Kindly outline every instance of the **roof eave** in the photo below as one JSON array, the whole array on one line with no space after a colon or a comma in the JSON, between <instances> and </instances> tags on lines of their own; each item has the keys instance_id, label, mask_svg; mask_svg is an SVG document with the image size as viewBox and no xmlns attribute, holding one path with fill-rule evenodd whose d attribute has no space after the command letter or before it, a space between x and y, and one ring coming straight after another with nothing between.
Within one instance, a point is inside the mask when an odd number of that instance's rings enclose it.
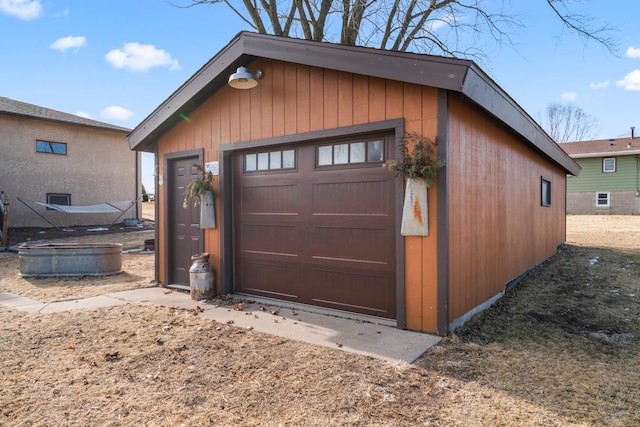
<instances>
[{"instance_id":1,"label":"roof eave","mask_svg":"<svg viewBox=\"0 0 640 427\"><path fill-rule=\"evenodd\" d=\"M132 130L125 128L119 128L107 126L95 125L85 123L42 117L25 114L16 113L7 111L0 111L0 115L5 115L29 119L34 120L39 120L43 121L63 124L68 125L84 127L93 129L97 129L107 131L127 134Z\"/></svg>"},{"instance_id":2,"label":"roof eave","mask_svg":"<svg viewBox=\"0 0 640 427\"><path fill-rule=\"evenodd\" d=\"M568 154L572 158L582 158L605 157L612 157L632 155L640 155L640 150L628 150L630 151L619 152L621 151L613 152L602 152L586 153Z\"/></svg>"}]
</instances>

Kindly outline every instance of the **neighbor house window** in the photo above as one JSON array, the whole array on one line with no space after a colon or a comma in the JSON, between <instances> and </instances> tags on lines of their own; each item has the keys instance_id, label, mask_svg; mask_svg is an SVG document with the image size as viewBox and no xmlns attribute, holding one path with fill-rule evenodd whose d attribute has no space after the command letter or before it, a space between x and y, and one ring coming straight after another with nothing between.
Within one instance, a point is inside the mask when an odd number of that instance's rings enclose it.
<instances>
[{"instance_id":1,"label":"neighbor house window","mask_svg":"<svg viewBox=\"0 0 640 427\"><path fill-rule=\"evenodd\" d=\"M597 192L596 195L596 201L595 203L596 207L606 208L610 207L610 193L608 192Z\"/></svg>"},{"instance_id":2,"label":"neighbor house window","mask_svg":"<svg viewBox=\"0 0 640 427\"><path fill-rule=\"evenodd\" d=\"M275 170L286 169L295 169L295 150L291 149L292 150L277 150L254 153L244 155L244 168L245 172L251 172Z\"/></svg>"},{"instance_id":3,"label":"neighbor house window","mask_svg":"<svg viewBox=\"0 0 640 427\"><path fill-rule=\"evenodd\" d=\"M347 164L366 163L380 162L384 161L384 140L373 140L371 141L361 141L318 146L316 152L317 166L326 166Z\"/></svg>"},{"instance_id":4,"label":"neighbor house window","mask_svg":"<svg viewBox=\"0 0 640 427\"><path fill-rule=\"evenodd\" d=\"M551 181L542 177L541 178L541 205L544 206L550 206L551 204Z\"/></svg>"},{"instance_id":5,"label":"neighbor house window","mask_svg":"<svg viewBox=\"0 0 640 427\"><path fill-rule=\"evenodd\" d=\"M63 155L67 155L67 144L65 143L53 142L40 140L36 140L36 151L42 153L46 153Z\"/></svg>"},{"instance_id":6,"label":"neighbor house window","mask_svg":"<svg viewBox=\"0 0 640 427\"><path fill-rule=\"evenodd\" d=\"M47 193L47 204L53 204L57 205L70 206L71 204L71 198L70 194L58 193ZM46 208L50 210L52 209L50 208Z\"/></svg>"},{"instance_id":7,"label":"neighbor house window","mask_svg":"<svg viewBox=\"0 0 640 427\"><path fill-rule=\"evenodd\" d=\"M602 169L603 172L607 173L616 172L616 158L603 158Z\"/></svg>"}]
</instances>

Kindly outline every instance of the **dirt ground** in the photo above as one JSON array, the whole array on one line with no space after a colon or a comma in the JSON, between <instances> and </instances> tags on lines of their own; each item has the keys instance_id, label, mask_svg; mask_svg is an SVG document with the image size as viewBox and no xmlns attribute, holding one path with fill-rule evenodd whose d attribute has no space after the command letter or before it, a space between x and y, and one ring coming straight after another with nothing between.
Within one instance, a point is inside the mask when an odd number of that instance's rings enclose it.
<instances>
[{"instance_id":1,"label":"dirt ground","mask_svg":"<svg viewBox=\"0 0 640 427\"><path fill-rule=\"evenodd\" d=\"M40 315L24 313L0 306L0 426L82 426L216 426L221 425L276 426L640 426L640 216L568 216L567 246L538 268L488 310L474 318L412 365L399 366L371 358L305 344L209 321L196 312L173 308L130 305L97 310ZM85 278L56 283L47 279L20 279L16 254L0 254L0 289L49 301L86 296L134 286L149 286L153 275L153 254L134 252L123 255L124 273L109 278ZM140 248L150 230L74 238L123 242L127 248Z\"/></svg>"}]
</instances>

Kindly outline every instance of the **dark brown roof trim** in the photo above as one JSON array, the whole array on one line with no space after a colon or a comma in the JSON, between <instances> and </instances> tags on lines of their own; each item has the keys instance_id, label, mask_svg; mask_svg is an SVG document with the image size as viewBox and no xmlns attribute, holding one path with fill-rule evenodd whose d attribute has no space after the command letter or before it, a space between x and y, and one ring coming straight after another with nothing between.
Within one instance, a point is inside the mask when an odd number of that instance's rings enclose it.
<instances>
[{"instance_id":1,"label":"dark brown roof trim","mask_svg":"<svg viewBox=\"0 0 640 427\"><path fill-rule=\"evenodd\" d=\"M244 32L242 32L200 69L130 133L129 138L130 147L136 150L151 151L155 140L180 120L180 114L188 114L218 89L225 84L228 77L239 65L249 65L256 57L265 58L428 86L462 93L503 122L570 173L578 175L580 168L515 102L471 61L466 60L335 44Z\"/></svg>"},{"instance_id":2,"label":"dark brown roof trim","mask_svg":"<svg viewBox=\"0 0 640 427\"><path fill-rule=\"evenodd\" d=\"M22 117L49 121L76 125L94 128L125 133L129 133L130 129L82 117L77 115L66 113L35 105L18 101L4 97L0 97L0 114L4 114Z\"/></svg>"}]
</instances>

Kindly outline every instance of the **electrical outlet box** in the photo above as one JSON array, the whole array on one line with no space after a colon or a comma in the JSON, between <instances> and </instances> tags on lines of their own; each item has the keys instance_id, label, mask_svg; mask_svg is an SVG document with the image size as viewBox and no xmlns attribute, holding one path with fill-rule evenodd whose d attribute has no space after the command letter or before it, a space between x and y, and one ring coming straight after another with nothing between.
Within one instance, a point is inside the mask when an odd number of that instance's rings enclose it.
<instances>
[{"instance_id":1,"label":"electrical outlet box","mask_svg":"<svg viewBox=\"0 0 640 427\"><path fill-rule=\"evenodd\" d=\"M211 172L214 176L218 176L219 174L219 162L217 161L213 161L211 162L207 162L205 165L205 172Z\"/></svg>"}]
</instances>

